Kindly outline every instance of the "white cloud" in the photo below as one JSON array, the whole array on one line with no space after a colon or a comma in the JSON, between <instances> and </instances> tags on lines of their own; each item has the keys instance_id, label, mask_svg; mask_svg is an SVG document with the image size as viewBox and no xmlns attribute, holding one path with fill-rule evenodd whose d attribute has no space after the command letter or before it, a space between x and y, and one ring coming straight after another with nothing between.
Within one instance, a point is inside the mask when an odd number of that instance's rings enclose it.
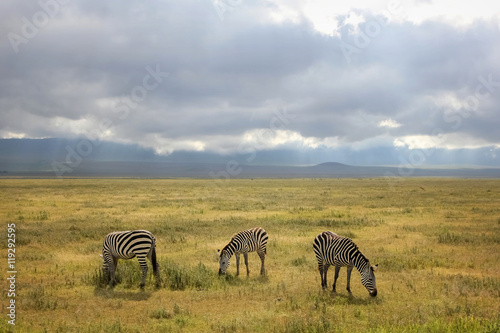
<instances>
[{"instance_id":1,"label":"white cloud","mask_svg":"<svg viewBox=\"0 0 500 333\"><path fill-rule=\"evenodd\" d=\"M404 147L410 149L425 149L436 148L438 145L435 137L424 135L414 135L410 136L405 136L394 139L394 147Z\"/></svg>"},{"instance_id":2,"label":"white cloud","mask_svg":"<svg viewBox=\"0 0 500 333\"><path fill-rule=\"evenodd\" d=\"M139 142L141 146L154 149L157 154L162 155L168 155L175 151L179 150L196 151L205 151L206 144L200 140L190 139L173 139L162 137L157 134L153 134L149 135Z\"/></svg>"},{"instance_id":3,"label":"white cloud","mask_svg":"<svg viewBox=\"0 0 500 333\"><path fill-rule=\"evenodd\" d=\"M465 133L450 133L446 134L443 134L439 136L421 135L416 135L404 136L394 139L393 143L395 147L402 147L410 149L432 149L436 148L453 149L459 149L463 148L468 149L474 149L492 146L491 142L486 141L482 139L474 137Z\"/></svg>"},{"instance_id":4,"label":"white cloud","mask_svg":"<svg viewBox=\"0 0 500 333\"><path fill-rule=\"evenodd\" d=\"M331 148L339 146L339 139L335 137L320 138L314 137L305 137L298 132L289 130L256 129L248 131L242 136L241 141L243 145L256 149L254 150L280 148L317 148L321 146Z\"/></svg>"},{"instance_id":5,"label":"white cloud","mask_svg":"<svg viewBox=\"0 0 500 333\"><path fill-rule=\"evenodd\" d=\"M414 23L419 24L427 20L433 20L445 22L456 27L465 27L473 24L475 20L481 19L486 20L498 19L500 10L500 4L497 2L488 2L481 3L469 0L467 1L439 0L440 1L416 1L412 4L404 4L407 6L408 20Z\"/></svg>"},{"instance_id":6,"label":"white cloud","mask_svg":"<svg viewBox=\"0 0 500 333\"><path fill-rule=\"evenodd\" d=\"M279 16L280 21L295 20L302 15L311 21L316 30L327 35L334 35L338 26L337 17L347 17L347 21L355 18L354 27L365 19L361 16L353 15L353 10L363 10L386 17L389 21L400 22L410 22L414 24L421 24L427 21L436 21L463 28L469 26L479 19L499 21L500 15L500 2L487 2L481 3L476 1L468 0L458 2L453 0L425 1L399 0L394 1L380 0L356 0L340 3L327 0L311 0L302 2L285 0L272 1L279 10L280 14L272 13Z\"/></svg>"},{"instance_id":7,"label":"white cloud","mask_svg":"<svg viewBox=\"0 0 500 333\"><path fill-rule=\"evenodd\" d=\"M378 127L393 128L397 128L402 126L401 124L394 120L390 118L379 122L378 125Z\"/></svg>"},{"instance_id":8,"label":"white cloud","mask_svg":"<svg viewBox=\"0 0 500 333\"><path fill-rule=\"evenodd\" d=\"M57 116L49 119L49 125L55 137L66 137L83 136L93 140L108 140L113 139L115 134L112 127L107 126L103 127L103 121L93 116L84 117L77 119L71 119L64 117Z\"/></svg>"},{"instance_id":9,"label":"white cloud","mask_svg":"<svg viewBox=\"0 0 500 333\"><path fill-rule=\"evenodd\" d=\"M0 136L1 138L10 139L20 139L28 137L26 133L13 132L5 131L0 131Z\"/></svg>"},{"instance_id":10,"label":"white cloud","mask_svg":"<svg viewBox=\"0 0 500 333\"><path fill-rule=\"evenodd\" d=\"M262 150L283 149L315 149L320 147L327 148L335 148L341 146L341 141L336 137L319 138L315 137L305 137L296 131L286 130L274 130L263 128L248 130L241 135L224 135L202 136L194 136L188 139L184 138L166 138L157 134L149 135L139 142L141 146L154 149L156 153L162 155L169 154L177 150L200 151L209 151L224 154L234 154L235 152L241 154ZM125 140L124 143L132 143Z\"/></svg>"}]
</instances>

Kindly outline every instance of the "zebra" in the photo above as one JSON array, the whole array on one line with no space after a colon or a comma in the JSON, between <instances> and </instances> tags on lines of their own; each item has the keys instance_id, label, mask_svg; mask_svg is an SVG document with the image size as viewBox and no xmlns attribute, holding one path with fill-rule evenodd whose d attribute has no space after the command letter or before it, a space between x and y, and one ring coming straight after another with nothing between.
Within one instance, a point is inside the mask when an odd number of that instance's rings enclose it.
<instances>
[{"instance_id":1,"label":"zebra","mask_svg":"<svg viewBox=\"0 0 500 333\"><path fill-rule=\"evenodd\" d=\"M350 284L350 278L353 267L356 267L361 274L361 282L368 291L371 297L375 297L377 294L376 281L374 271L379 265L371 266L369 261L359 250L355 243L349 238L340 236L330 231L325 231L316 236L313 246L316 257L318 261L318 268L320 273L322 288L327 289L327 272L330 265L335 265L335 275L332 292L336 292L336 283L341 266L347 266L347 290L351 295Z\"/></svg>"},{"instance_id":2,"label":"zebra","mask_svg":"<svg viewBox=\"0 0 500 333\"><path fill-rule=\"evenodd\" d=\"M236 265L237 271L236 276L239 276L239 268L240 254L243 254L248 276L249 275L248 260L248 253L256 251L261 260L261 269L260 274L264 276L265 272L264 263L268 238L267 232L262 227L257 227L248 230L242 231L232 237L230 241L222 250L217 250L220 252L219 269L219 275L224 274L229 266L231 257L234 253L236 257Z\"/></svg>"},{"instance_id":3,"label":"zebra","mask_svg":"<svg viewBox=\"0 0 500 333\"><path fill-rule=\"evenodd\" d=\"M157 288L160 282L159 271L159 266L156 257L156 240L151 232L144 230L133 230L131 231L118 231L109 233L104 239L102 251L103 267L104 274L109 280L109 286L113 289L115 282L115 273L117 265L119 259L131 259L137 256L142 272L142 276L140 288L144 288L148 267L146 261L146 257L151 261L156 281Z\"/></svg>"}]
</instances>

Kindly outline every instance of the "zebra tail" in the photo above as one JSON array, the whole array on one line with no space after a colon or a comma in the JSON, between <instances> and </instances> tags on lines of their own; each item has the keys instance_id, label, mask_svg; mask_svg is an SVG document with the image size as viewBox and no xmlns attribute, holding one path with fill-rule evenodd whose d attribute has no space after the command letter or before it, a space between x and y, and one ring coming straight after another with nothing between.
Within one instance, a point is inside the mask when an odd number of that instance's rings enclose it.
<instances>
[{"instance_id":1,"label":"zebra tail","mask_svg":"<svg viewBox=\"0 0 500 333\"><path fill-rule=\"evenodd\" d=\"M151 258L153 269L154 274L157 274L158 272L159 266L157 262L156 253L156 246L153 246L152 251Z\"/></svg>"}]
</instances>

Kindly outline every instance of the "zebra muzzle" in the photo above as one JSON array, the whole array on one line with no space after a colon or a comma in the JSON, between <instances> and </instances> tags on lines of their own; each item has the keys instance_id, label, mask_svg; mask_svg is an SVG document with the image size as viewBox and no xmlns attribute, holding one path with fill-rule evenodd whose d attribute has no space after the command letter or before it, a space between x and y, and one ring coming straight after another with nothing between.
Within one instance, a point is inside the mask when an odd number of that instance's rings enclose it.
<instances>
[{"instance_id":1,"label":"zebra muzzle","mask_svg":"<svg viewBox=\"0 0 500 333\"><path fill-rule=\"evenodd\" d=\"M376 297L377 295L377 289L375 289L369 293L371 297Z\"/></svg>"},{"instance_id":2,"label":"zebra muzzle","mask_svg":"<svg viewBox=\"0 0 500 333\"><path fill-rule=\"evenodd\" d=\"M224 274L220 268L218 274L221 275L223 275Z\"/></svg>"}]
</instances>

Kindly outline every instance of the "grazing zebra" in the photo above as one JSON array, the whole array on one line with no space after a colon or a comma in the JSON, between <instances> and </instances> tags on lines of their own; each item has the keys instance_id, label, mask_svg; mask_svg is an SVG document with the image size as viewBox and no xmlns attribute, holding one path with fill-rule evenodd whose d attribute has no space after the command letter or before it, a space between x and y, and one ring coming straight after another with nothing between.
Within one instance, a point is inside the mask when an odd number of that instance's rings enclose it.
<instances>
[{"instance_id":1,"label":"grazing zebra","mask_svg":"<svg viewBox=\"0 0 500 333\"><path fill-rule=\"evenodd\" d=\"M341 266L347 266L347 291L351 294L350 285L350 278L353 267L356 267L361 274L361 282L373 298L377 295L376 281L374 271L378 266L371 266L368 259L361 253L355 243L350 239L346 237L342 237L330 231L325 231L316 236L313 246L316 257L318 261L318 267L321 277L321 282L323 289L327 289L327 272L330 265L335 265L335 275L332 292L336 292L336 283Z\"/></svg>"},{"instance_id":2,"label":"grazing zebra","mask_svg":"<svg viewBox=\"0 0 500 333\"><path fill-rule=\"evenodd\" d=\"M266 253L266 249L268 238L267 232L263 228L258 227L240 232L232 237L229 243L220 251L219 270L219 275L224 274L229 266L231 257L234 253L236 257L237 276L239 273L239 268L240 254L243 254L247 271L247 275L249 275L248 262L248 253L256 251L261 260L261 275L265 274L264 262Z\"/></svg>"},{"instance_id":3,"label":"grazing zebra","mask_svg":"<svg viewBox=\"0 0 500 333\"><path fill-rule=\"evenodd\" d=\"M156 286L159 286L159 266L156 259L156 240L151 232L144 230L135 230L131 231L119 231L110 233L105 237L102 250L103 266L103 273L110 278L109 284L112 289L115 283L115 273L117 265L119 259L131 259L137 256L142 272L142 277L140 287L144 287L148 269L146 261L146 257L152 262L153 270L156 280Z\"/></svg>"}]
</instances>

